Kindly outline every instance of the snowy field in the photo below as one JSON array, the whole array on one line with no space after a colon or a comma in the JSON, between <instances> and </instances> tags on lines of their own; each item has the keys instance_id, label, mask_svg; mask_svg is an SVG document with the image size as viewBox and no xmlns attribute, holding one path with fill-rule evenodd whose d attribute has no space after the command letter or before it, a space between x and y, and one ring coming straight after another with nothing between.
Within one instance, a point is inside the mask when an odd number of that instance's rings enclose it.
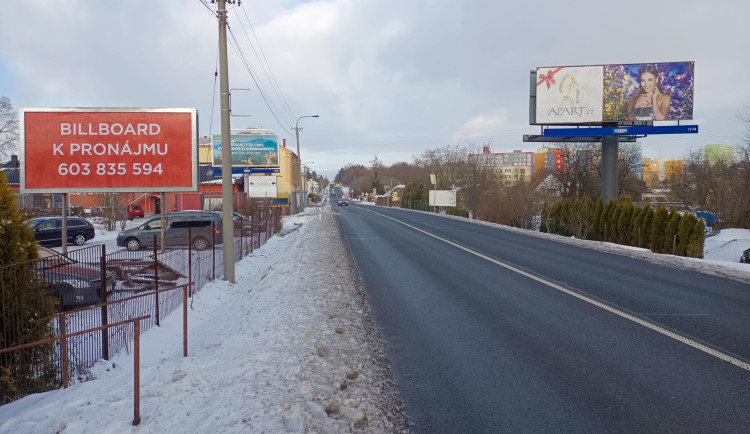
<instances>
[{"instance_id":1,"label":"snowy field","mask_svg":"<svg viewBox=\"0 0 750 434\"><path fill-rule=\"evenodd\" d=\"M283 218L283 232L236 265L236 284L219 281L208 284L196 295L189 313L189 356L182 357L182 318L178 310L142 336L140 352L140 426L133 427L133 353L123 354L95 366L90 373L97 379L60 390L33 395L0 407L0 433L247 433L313 432L324 433L359 432L377 433L405 431L408 427L385 356L350 259L341 240L333 207L309 207L303 214ZM738 263L739 253L750 246L750 231L731 228L707 238L704 260L653 254L648 250L523 231L527 234L645 259L679 268L688 268L750 282L750 265ZM98 230L95 240L113 243L117 233ZM144 219L136 219L127 226L140 224Z\"/></svg>"}]
</instances>

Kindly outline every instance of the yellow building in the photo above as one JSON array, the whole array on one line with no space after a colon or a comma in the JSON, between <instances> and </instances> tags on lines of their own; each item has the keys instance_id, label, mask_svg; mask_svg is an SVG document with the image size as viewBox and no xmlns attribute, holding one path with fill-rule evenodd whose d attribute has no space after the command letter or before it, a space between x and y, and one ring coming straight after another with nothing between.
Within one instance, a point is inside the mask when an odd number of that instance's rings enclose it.
<instances>
[{"instance_id":1,"label":"yellow building","mask_svg":"<svg viewBox=\"0 0 750 434\"><path fill-rule=\"evenodd\" d=\"M669 160L665 158L653 159L644 158L642 161L642 179L648 189L656 189L664 187L664 183L670 180L682 178L685 163L681 160Z\"/></svg>"},{"instance_id":2,"label":"yellow building","mask_svg":"<svg viewBox=\"0 0 750 434\"><path fill-rule=\"evenodd\" d=\"M277 193L276 202L283 205L291 201L294 192L299 192L301 183L300 174L300 163L299 159L295 153L285 146L285 141L279 144L279 173L270 175L276 176ZM199 163L204 164L213 164L213 147L210 138L204 137L199 140ZM265 174L249 174L246 176L265 176Z\"/></svg>"},{"instance_id":3,"label":"yellow building","mask_svg":"<svg viewBox=\"0 0 750 434\"><path fill-rule=\"evenodd\" d=\"M512 166L501 166L497 167L498 177L502 182L506 186L516 185L522 182L527 182L531 181L533 174L533 166L529 165L520 166L516 165Z\"/></svg>"}]
</instances>

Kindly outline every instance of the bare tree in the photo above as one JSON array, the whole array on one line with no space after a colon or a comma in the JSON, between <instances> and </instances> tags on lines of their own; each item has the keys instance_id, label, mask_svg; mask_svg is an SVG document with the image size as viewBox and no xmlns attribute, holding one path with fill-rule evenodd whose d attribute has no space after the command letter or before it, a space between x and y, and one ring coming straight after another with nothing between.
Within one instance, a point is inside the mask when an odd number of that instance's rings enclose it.
<instances>
[{"instance_id":1,"label":"bare tree","mask_svg":"<svg viewBox=\"0 0 750 434\"><path fill-rule=\"evenodd\" d=\"M0 97L0 154L5 160L12 153L17 152L18 148L19 133L18 126L18 119L16 111L14 110L10 101L7 97Z\"/></svg>"},{"instance_id":2,"label":"bare tree","mask_svg":"<svg viewBox=\"0 0 750 434\"><path fill-rule=\"evenodd\" d=\"M750 228L750 164L745 157L748 153L750 146L746 145L740 147L737 152L739 158L737 162L720 160L713 162L706 161L701 152L695 152L691 154L685 165L685 173L682 179L672 183L672 194L675 199L681 202L691 209L710 212L720 220L716 224L719 228L726 227Z\"/></svg>"},{"instance_id":3,"label":"bare tree","mask_svg":"<svg viewBox=\"0 0 750 434\"><path fill-rule=\"evenodd\" d=\"M562 149L564 163L562 171L555 171L553 174L558 182L553 185L559 190L556 193L564 198L577 199L586 195L592 190L592 185L594 170L594 165L597 154L597 147L595 143L571 143Z\"/></svg>"}]
</instances>

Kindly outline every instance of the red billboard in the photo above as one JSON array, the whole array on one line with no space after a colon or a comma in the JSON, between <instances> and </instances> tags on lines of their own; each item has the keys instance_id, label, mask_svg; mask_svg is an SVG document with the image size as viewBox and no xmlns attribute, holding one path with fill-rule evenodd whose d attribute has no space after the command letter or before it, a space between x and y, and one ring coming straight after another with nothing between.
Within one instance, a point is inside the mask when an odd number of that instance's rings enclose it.
<instances>
[{"instance_id":1,"label":"red billboard","mask_svg":"<svg viewBox=\"0 0 750 434\"><path fill-rule=\"evenodd\" d=\"M75 192L143 192L198 191L197 109L157 108L142 109L128 108L28 108L20 110L21 156L21 189L56 193Z\"/></svg>"}]
</instances>

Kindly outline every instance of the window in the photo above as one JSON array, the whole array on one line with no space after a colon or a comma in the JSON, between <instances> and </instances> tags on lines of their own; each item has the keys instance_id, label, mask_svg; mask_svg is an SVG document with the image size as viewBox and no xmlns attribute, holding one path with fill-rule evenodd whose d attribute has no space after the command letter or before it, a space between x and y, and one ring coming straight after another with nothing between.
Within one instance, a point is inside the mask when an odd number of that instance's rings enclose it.
<instances>
[{"instance_id":1,"label":"window","mask_svg":"<svg viewBox=\"0 0 750 434\"><path fill-rule=\"evenodd\" d=\"M145 224L140 228L144 230L159 229L161 228L161 219L155 219L145 223Z\"/></svg>"},{"instance_id":2,"label":"window","mask_svg":"<svg viewBox=\"0 0 750 434\"><path fill-rule=\"evenodd\" d=\"M39 229L44 230L50 229L54 229L55 225L55 221L51 220L43 222L39 225Z\"/></svg>"}]
</instances>

